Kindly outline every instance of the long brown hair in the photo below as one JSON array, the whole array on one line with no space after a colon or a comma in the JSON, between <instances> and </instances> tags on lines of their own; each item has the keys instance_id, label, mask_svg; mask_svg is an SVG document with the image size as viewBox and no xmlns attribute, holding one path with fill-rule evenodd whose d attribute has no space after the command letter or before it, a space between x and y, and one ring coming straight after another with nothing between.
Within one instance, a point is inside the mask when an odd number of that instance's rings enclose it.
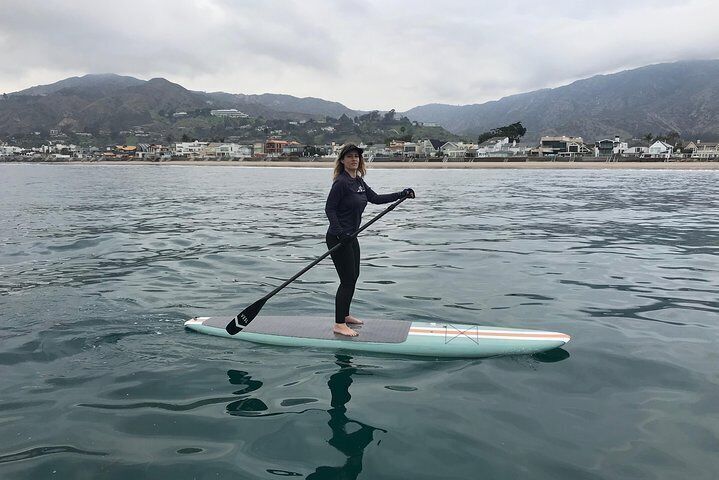
<instances>
[{"instance_id":1,"label":"long brown hair","mask_svg":"<svg viewBox=\"0 0 719 480\"><path fill-rule=\"evenodd\" d=\"M352 151L358 151L353 149L346 151L342 150L338 156L335 162L333 174L333 181L344 171L344 166L341 161L345 155ZM359 161L357 172L360 177L364 177L366 173L366 167L362 153L358 152L360 156Z\"/></svg>"}]
</instances>

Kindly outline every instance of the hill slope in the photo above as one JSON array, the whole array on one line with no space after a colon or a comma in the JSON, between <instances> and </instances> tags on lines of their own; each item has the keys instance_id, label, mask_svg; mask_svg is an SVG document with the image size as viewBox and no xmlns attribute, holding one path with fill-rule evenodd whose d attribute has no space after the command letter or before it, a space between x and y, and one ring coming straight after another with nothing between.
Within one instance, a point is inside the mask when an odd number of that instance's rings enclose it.
<instances>
[{"instance_id":1,"label":"hill slope","mask_svg":"<svg viewBox=\"0 0 719 480\"><path fill-rule=\"evenodd\" d=\"M8 136L58 128L75 131L124 130L137 126L163 130L157 123L160 117L166 118L175 112L185 111L189 112L225 108L236 108L251 116L272 119L306 120L311 118L340 117L343 113L352 116L358 113L338 103L315 98L300 98L287 95L266 94L260 95L247 95L218 92L209 93L190 90L161 78L157 78L146 81L130 77L111 74L101 74L68 78L52 84L32 87L9 95L0 100L0 136Z\"/></svg>"},{"instance_id":2,"label":"hill slope","mask_svg":"<svg viewBox=\"0 0 719 480\"><path fill-rule=\"evenodd\" d=\"M521 121L527 129L526 139L535 140L542 135L564 134L581 136L590 141L618 135L624 138L677 131L685 138L716 139L719 135L719 60L691 61L654 65L609 75L600 75L561 87L505 97L500 100L482 104L459 106L432 104L413 108L405 113L411 120L436 122L456 133L476 135L496 127Z\"/></svg>"}]
</instances>

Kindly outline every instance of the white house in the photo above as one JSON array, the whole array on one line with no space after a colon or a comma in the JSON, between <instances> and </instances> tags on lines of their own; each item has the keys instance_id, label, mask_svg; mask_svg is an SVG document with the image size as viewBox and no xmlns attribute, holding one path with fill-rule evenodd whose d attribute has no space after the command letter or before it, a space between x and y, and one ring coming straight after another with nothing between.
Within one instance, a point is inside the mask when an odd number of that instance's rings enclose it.
<instances>
[{"instance_id":1,"label":"white house","mask_svg":"<svg viewBox=\"0 0 719 480\"><path fill-rule=\"evenodd\" d=\"M208 142L203 142L195 141L193 142L181 142L175 144L175 155L179 156L192 157L197 157L205 155L205 150L209 144Z\"/></svg>"},{"instance_id":2,"label":"white house","mask_svg":"<svg viewBox=\"0 0 719 480\"><path fill-rule=\"evenodd\" d=\"M627 142L622 142L618 136L615 136L614 139L604 139L600 140L595 143L594 152L595 157L610 157L620 155L624 155L626 151L629 147Z\"/></svg>"},{"instance_id":3,"label":"white house","mask_svg":"<svg viewBox=\"0 0 719 480\"><path fill-rule=\"evenodd\" d=\"M667 159L672 156L674 147L670 145L665 142L658 140L651 145L648 150L648 155L653 158L663 158Z\"/></svg>"},{"instance_id":4,"label":"white house","mask_svg":"<svg viewBox=\"0 0 719 480\"><path fill-rule=\"evenodd\" d=\"M243 145L235 143L223 143L215 146L214 151L214 155L221 158L230 159L248 158L253 156L253 145Z\"/></svg>"},{"instance_id":5,"label":"white house","mask_svg":"<svg viewBox=\"0 0 719 480\"><path fill-rule=\"evenodd\" d=\"M446 142L439 150L450 159L456 160L465 158L469 156L473 157L476 156L477 145L476 144L460 142Z\"/></svg>"},{"instance_id":6,"label":"white house","mask_svg":"<svg viewBox=\"0 0 719 480\"><path fill-rule=\"evenodd\" d=\"M213 116L220 117L245 118L247 118L250 116L236 109L217 109L215 110L211 110L210 114Z\"/></svg>"},{"instance_id":7,"label":"white house","mask_svg":"<svg viewBox=\"0 0 719 480\"><path fill-rule=\"evenodd\" d=\"M413 142L405 142L403 146L403 156L406 157L415 157L420 153L418 144Z\"/></svg>"},{"instance_id":8,"label":"white house","mask_svg":"<svg viewBox=\"0 0 719 480\"><path fill-rule=\"evenodd\" d=\"M701 142L698 141L696 144L696 148L693 153L691 157L695 159L706 160L719 158L719 143Z\"/></svg>"},{"instance_id":9,"label":"white house","mask_svg":"<svg viewBox=\"0 0 719 480\"><path fill-rule=\"evenodd\" d=\"M417 150L419 154L427 157L431 156L435 156L440 153L440 149L445 142L440 140L432 139L424 139L417 142Z\"/></svg>"},{"instance_id":10,"label":"white house","mask_svg":"<svg viewBox=\"0 0 719 480\"><path fill-rule=\"evenodd\" d=\"M514 155L510 150L510 142L508 137L493 137L477 145L477 152L476 156L479 158L485 157L506 156ZM513 142L513 147L517 142Z\"/></svg>"},{"instance_id":11,"label":"white house","mask_svg":"<svg viewBox=\"0 0 719 480\"><path fill-rule=\"evenodd\" d=\"M0 145L0 156L18 155L23 153L24 149L20 147L13 146L7 145Z\"/></svg>"},{"instance_id":12,"label":"white house","mask_svg":"<svg viewBox=\"0 0 719 480\"><path fill-rule=\"evenodd\" d=\"M635 157L640 158L648 155L649 147L641 146L634 147L628 147L624 150L622 154L627 157Z\"/></svg>"}]
</instances>

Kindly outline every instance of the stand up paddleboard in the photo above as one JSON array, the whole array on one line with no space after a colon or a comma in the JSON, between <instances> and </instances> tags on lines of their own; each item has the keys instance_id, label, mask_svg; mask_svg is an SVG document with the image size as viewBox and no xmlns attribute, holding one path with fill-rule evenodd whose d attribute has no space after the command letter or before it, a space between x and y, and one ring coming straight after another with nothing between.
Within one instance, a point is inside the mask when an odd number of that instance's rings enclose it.
<instances>
[{"instance_id":1,"label":"stand up paddleboard","mask_svg":"<svg viewBox=\"0 0 719 480\"><path fill-rule=\"evenodd\" d=\"M189 329L202 333L263 344L282 346L326 348L342 350L372 352L418 356L478 358L501 355L530 354L546 351L563 346L570 340L570 336L562 333L450 323L430 323L395 320L367 320L363 326L351 326L359 332L359 336L349 337L332 333L333 318L305 317L258 316L239 333L230 336L225 328L233 317L196 317L186 321L184 325Z\"/></svg>"}]
</instances>

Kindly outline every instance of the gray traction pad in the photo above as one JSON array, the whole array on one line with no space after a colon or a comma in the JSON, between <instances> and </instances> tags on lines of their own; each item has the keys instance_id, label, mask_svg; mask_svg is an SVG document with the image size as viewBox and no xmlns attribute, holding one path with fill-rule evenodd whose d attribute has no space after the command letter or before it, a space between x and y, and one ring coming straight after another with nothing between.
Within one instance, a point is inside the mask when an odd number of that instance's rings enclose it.
<instances>
[{"instance_id":1,"label":"gray traction pad","mask_svg":"<svg viewBox=\"0 0 719 480\"><path fill-rule=\"evenodd\" d=\"M302 316L293 317L271 316L259 316L252 321L242 332L275 335L290 337L320 339L361 342L394 343L401 343L406 340L412 322L400 320L379 320L375 319L365 320L365 325L351 327L359 332L359 336L351 337L336 334L331 331L335 318ZM224 329L227 324L231 321L233 317L211 317L204 321L203 325Z\"/></svg>"}]
</instances>

